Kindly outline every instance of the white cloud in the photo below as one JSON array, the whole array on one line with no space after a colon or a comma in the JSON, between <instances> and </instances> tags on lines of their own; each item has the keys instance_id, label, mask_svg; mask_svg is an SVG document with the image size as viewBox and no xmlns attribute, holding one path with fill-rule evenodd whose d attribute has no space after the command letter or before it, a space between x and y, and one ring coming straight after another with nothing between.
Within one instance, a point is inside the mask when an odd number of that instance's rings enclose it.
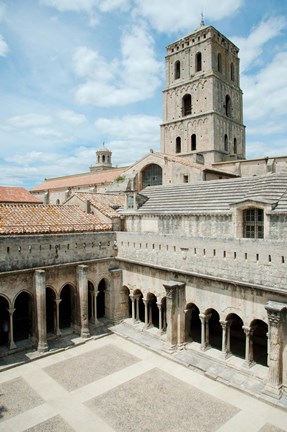
<instances>
[{"instance_id":1,"label":"white cloud","mask_svg":"<svg viewBox=\"0 0 287 432\"><path fill-rule=\"evenodd\" d=\"M48 116L33 113L22 115L10 117L7 121L7 124L10 126L20 128L26 128L49 124L51 122L51 118Z\"/></svg>"},{"instance_id":2,"label":"white cloud","mask_svg":"<svg viewBox=\"0 0 287 432\"><path fill-rule=\"evenodd\" d=\"M86 118L84 115L76 113L72 111L68 110L58 111L58 117L62 120L68 123L76 126L82 124L86 122Z\"/></svg>"},{"instance_id":3,"label":"white cloud","mask_svg":"<svg viewBox=\"0 0 287 432\"><path fill-rule=\"evenodd\" d=\"M129 115L119 118L101 118L96 121L95 124L97 131L109 139L107 145L107 146L113 150L113 164L124 165L129 164L140 158L152 148L156 151L159 151L160 126L161 120L159 117L143 115Z\"/></svg>"},{"instance_id":4,"label":"white cloud","mask_svg":"<svg viewBox=\"0 0 287 432\"><path fill-rule=\"evenodd\" d=\"M77 11L75 12L83 11L87 11L85 12L92 10L98 2L98 0L41 0L41 3L48 6L53 7L62 12L65 11Z\"/></svg>"},{"instance_id":5,"label":"white cloud","mask_svg":"<svg viewBox=\"0 0 287 432\"><path fill-rule=\"evenodd\" d=\"M240 49L240 54L241 72L248 70L248 68L253 66L255 61L260 57L263 52L264 43L265 44L276 36L280 35L281 31L286 27L286 19L282 17L273 17L261 22L255 29L254 27L247 38L237 37L232 37L231 39Z\"/></svg>"},{"instance_id":6,"label":"white cloud","mask_svg":"<svg viewBox=\"0 0 287 432\"><path fill-rule=\"evenodd\" d=\"M85 47L79 48L76 52L74 58L75 71L80 77L85 79L84 83L78 86L75 92L75 96L78 103L83 104L92 104L104 107L125 105L147 99L152 96L160 84L160 77L163 76L163 67L161 63L156 60L154 49L154 41L143 25L133 27L128 31L124 32L121 42L121 51L122 57L120 60L116 59L108 62L95 51Z\"/></svg>"},{"instance_id":7,"label":"white cloud","mask_svg":"<svg viewBox=\"0 0 287 432\"><path fill-rule=\"evenodd\" d=\"M248 120L266 119L270 120L273 117L277 115L287 114L287 77L286 73L287 67L287 52L281 52L274 57L273 61L255 75L251 76L246 76L242 78L242 85L245 95L245 115Z\"/></svg>"},{"instance_id":8,"label":"white cloud","mask_svg":"<svg viewBox=\"0 0 287 432\"><path fill-rule=\"evenodd\" d=\"M59 141L64 142L73 142L74 138L70 136L67 136L61 132L57 130L50 128L36 128L30 130L30 133L42 139L46 139Z\"/></svg>"},{"instance_id":9,"label":"white cloud","mask_svg":"<svg viewBox=\"0 0 287 432\"><path fill-rule=\"evenodd\" d=\"M171 33L185 30L189 31L193 28L199 27L200 21L200 16L202 11L207 19L212 22L216 21L231 15L237 11L243 4L245 0L222 0L218 2L211 0L184 0L177 0L176 2L173 0L136 0L137 6L136 13L141 16L149 20L152 26L159 31L164 32Z\"/></svg>"},{"instance_id":10,"label":"white cloud","mask_svg":"<svg viewBox=\"0 0 287 432\"><path fill-rule=\"evenodd\" d=\"M2 35L0 35L0 56L4 57L8 54L9 50L8 46Z\"/></svg>"}]
</instances>

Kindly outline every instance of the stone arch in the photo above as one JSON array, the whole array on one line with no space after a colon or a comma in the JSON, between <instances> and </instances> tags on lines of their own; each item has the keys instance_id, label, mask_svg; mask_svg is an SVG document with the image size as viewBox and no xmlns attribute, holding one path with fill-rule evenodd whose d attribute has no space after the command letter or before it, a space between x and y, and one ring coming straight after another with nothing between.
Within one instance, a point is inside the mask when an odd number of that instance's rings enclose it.
<instances>
[{"instance_id":1,"label":"stone arch","mask_svg":"<svg viewBox=\"0 0 287 432\"><path fill-rule=\"evenodd\" d=\"M222 349L222 328L220 322L220 318L219 314L215 309L211 308L210 308L205 311L205 314L208 318L208 328L209 330L208 339L207 343L213 348L220 350Z\"/></svg>"},{"instance_id":2,"label":"stone arch","mask_svg":"<svg viewBox=\"0 0 287 432\"><path fill-rule=\"evenodd\" d=\"M135 318L137 322L138 321L144 322L145 320L145 307L143 301L143 294L141 290L139 289L137 289L133 291L133 295L136 299L136 314Z\"/></svg>"},{"instance_id":3,"label":"stone arch","mask_svg":"<svg viewBox=\"0 0 287 432\"><path fill-rule=\"evenodd\" d=\"M241 358L245 358L245 334L243 328L243 322L239 315L235 314L236 313L232 313L228 315L226 319L228 323L229 327L230 352L234 355Z\"/></svg>"},{"instance_id":4,"label":"stone arch","mask_svg":"<svg viewBox=\"0 0 287 432\"><path fill-rule=\"evenodd\" d=\"M91 321L95 319L95 313L94 315L95 309L95 287L94 283L89 280L88 281L88 317L89 321Z\"/></svg>"},{"instance_id":5,"label":"stone arch","mask_svg":"<svg viewBox=\"0 0 287 432\"><path fill-rule=\"evenodd\" d=\"M142 189L143 189L148 186L162 185L162 179L163 175L162 172L162 168L160 165L152 163L144 167L141 171L141 177Z\"/></svg>"},{"instance_id":6,"label":"stone arch","mask_svg":"<svg viewBox=\"0 0 287 432\"><path fill-rule=\"evenodd\" d=\"M188 303L185 309L185 337L186 341L192 342L196 342L200 343L201 341L201 322L199 316L200 312L198 307L193 303Z\"/></svg>"},{"instance_id":7,"label":"stone arch","mask_svg":"<svg viewBox=\"0 0 287 432\"><path fill-rule=\"evenodd\" d=\"M56 308L57 308L56 301L57 296L56 292L53 287L47 285L46 290L46 317L47 335L50 333L55 334L56 332L57 324L56 319L57 321L57 317Z\"/></svg>"},{"instance_id":8,"label":"stone arch","mask_svg":"<svg viewBox=\"0 0 287 432\"><path fill-rule=\"evenodd\" d=\"M107 283L105 278L103 278L99 281L98 285L97 304L97 318L104 318L106 315L106 299Z\"/></svg>"},{"instance_id":9,"label":"stone arch","mask_svg":"<svg viewBox=\"0 0 287 432\"><path fill-rule=\"evenodd\" d=\"M73 285L67 282L62 288L60 292L60 297L61 301L59 305L59 325L60 329L66 328L70 328L74 324L75 306L75 289Z\"/></svg>"},{"instance_id":10,"label":"stone arch","mask_svg":"<svg viewBox=\"0 0 287 432\"><path fill-rule=\"evenodd\" d=\"M258 319L254 319L251 323L250 328L251 326L252 333L251 337L252 339L253 359L255 362L264 366L267 366L268 350L268 335L267 337L268 329L268 325L262 320Z\"/></svg>"},{"instance_id":11,"label":"stone arch","mask_svg":"<svg viewBox=\"0 0 287 432\"><path fill-rule=\"evenodd\" d=\"M150 291L147 295L146 299L148 300L148 322L149 326L153 326L159 328L159 311L157 305L157 299L154 293L150 293Z\"/></svg>"},{"instance_id":12,"label":"stone arch","mask_svg":"<svg viewBox=\"0 0 287 432\"><path fill-rule=\"evenodd\" d=\"M8 310L9 308L10 310L10 302L8 298L5 295L1 294L0 297L0 346L4 345L8 345L9 341L10 320L10 316Z\"/></svg>"},{"instance_id":13,"label":"stone arch","mask_svg":"<svg viewBox=\"0 0 287 432\"><path fill-rule=\"evenodd\" d=\"M14 300L14 306L15 310L13 316L13 326L14 340L18 341L30 338L32 336L34 327L33 312L33 297L30 291L24 290L17 294Z\"/></svg>"}]
</instances>

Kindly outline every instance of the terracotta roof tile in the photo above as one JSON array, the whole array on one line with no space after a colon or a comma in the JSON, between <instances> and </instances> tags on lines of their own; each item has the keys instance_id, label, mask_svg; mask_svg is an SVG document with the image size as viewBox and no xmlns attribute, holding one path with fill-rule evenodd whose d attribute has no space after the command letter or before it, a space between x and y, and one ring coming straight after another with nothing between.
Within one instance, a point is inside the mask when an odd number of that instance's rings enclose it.
<instances>
[{"instance_id":1,"label":"terracotta roof tile","mask_svg":"<svg viewBox=\"0 0 287 432\"><path fill-rule=\"evenodd\" d=\"M22 187L14 187L0 186L0 203L39 203L43 202L33 196L29 191Z\"/></svg>"},{"instance_id":2,"label":"terracotta roof tile","mask_svg":"<svg viewBox=\"0 0 287 432\"><path fill-rule=\"evenodd\" d=\"M110 183L120 175L127 168L115 168L110 170L105 170L95 173L87 173L57 178L48 179L39 185L32 189L32 191L36 191L54 189L59 189L63 188L79 186L100 184L105 183Z\"/></svg>"},{"instance_id":3,"label":"terracotta roof tile","mask_svg":"<svg viewBox=\"0 0 287 432\"><path fill-rule=\"evenodd\" d=\"M83 201L89 200L92 206L94 207L106 216L110 218L115 217L119 217L119 213L115 210L124 206L125 202L125 198L123 195L92 193L77 192L73 195L76 196Z\"/></svg>"},{"instance_id":4,"label":"terracotta roof tile","mask_svg":"<svg viewBox=\"0 0 287 432\"><path fill-rule=\"evenodd\" d=\"M45 233L68 232L104 231L112 230L111 224L104 222L97 216L85 213L79 206L69 206L49 205L17 204L0 204L0 234L16 234Z\"/></svg>"}]
</instances>

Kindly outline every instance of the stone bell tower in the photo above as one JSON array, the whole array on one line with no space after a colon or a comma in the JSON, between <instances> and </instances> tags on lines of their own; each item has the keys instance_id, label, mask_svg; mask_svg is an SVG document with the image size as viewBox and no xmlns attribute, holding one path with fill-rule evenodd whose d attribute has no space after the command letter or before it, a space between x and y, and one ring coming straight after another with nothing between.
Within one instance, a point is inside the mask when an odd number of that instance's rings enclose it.
<instances>
[{"instance_id":1,"label":"stone bell tower","mask_svg":"<svg viewBox=\"0 0 287 432\"><path fill-rule=\"evenodd\" d=\"M245 128L243 124L242 92L240 88L238 48L212 26L205 26L203 20L199 29L168 46L166 60L166 86L163 92L163 122L161 126L161 152L184 157L206 164L228 160L245 159Z\"/></svg>"},{"instance_id":2,"label":"stone bell tower","mask_svg":"<svg viewBox=\"0 0 287 432\"><path fill-rule=\"evenodd\" d=\"M99 171L112 168L112 152L107 148L106 148L104 142L103 145L100 149L96 151L96 165L89 168L91 172Z\"/></svg>"}]
</instances>

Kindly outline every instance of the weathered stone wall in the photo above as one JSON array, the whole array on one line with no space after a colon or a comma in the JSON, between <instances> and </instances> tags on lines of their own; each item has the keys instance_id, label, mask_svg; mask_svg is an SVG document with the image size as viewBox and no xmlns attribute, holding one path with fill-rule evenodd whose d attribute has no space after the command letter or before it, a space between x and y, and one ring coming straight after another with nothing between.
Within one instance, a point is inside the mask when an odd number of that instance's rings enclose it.
<instances>
[{"instance_id":1,"label":"weathered stone wall","mask_svg":"<svg viewBox=\"0 0 287 432\"><path fill-rule=\"evenodd\" d=\"M1 236L0 249L0 272L46 266L104 258L115 256L114 242L116 238L114 233L108 233L93 232L89 233L59 234L41 235Z\"/></svg>"},{"instance_id":2,"label":"weathered stone wall","mask_svg":"<svg viewBox=\"0 0 287 432\"><path fill-rule=\"evenodd\" d=\"M208 276L249 285L261 285L271 290L276 289L287 291L287 261L286 242L278 240L230 239L194 238L180 237L176 235L166 235L127 233L117 233L118 249L118 258L137 262L179 272L189 272Z\"/></svg>"},{"instance_id":3,"label":"weathered stone wall","mask_svg":"<svg viewBox=\"0 0 287 432\"><path fill-rule=\"evenodd\" d=\"M227 238L234 238L234 229L232 224L231 215L168 215L160 216L147 214L149 215L128 215L125 219L125 230L129 232L137 232L141 233L146 232L150 232L172 234L191 236L216 237Z\"/></svg>"}]
</instances>

